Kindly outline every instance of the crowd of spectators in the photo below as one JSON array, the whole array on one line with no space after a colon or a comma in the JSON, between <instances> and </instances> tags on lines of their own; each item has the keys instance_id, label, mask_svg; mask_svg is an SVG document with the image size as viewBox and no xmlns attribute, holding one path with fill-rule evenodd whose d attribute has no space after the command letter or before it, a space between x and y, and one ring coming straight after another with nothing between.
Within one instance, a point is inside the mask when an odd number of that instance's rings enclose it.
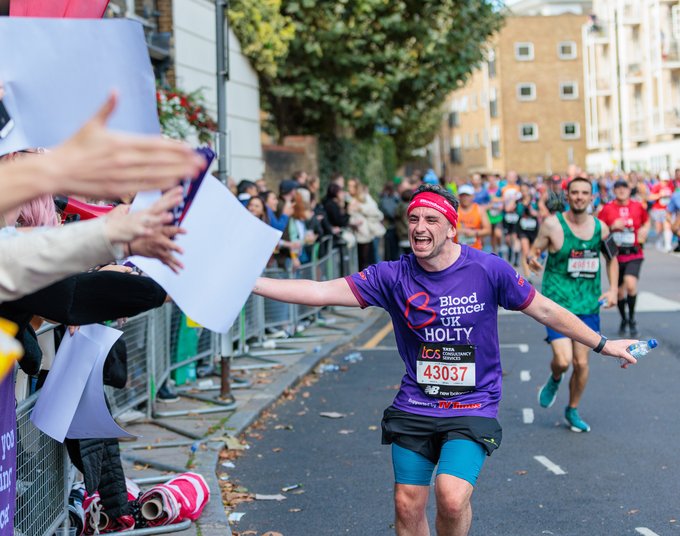
<instances>
[{"instance_id":1,"label":"crowd of spectators","mask_svg":"<svg viewBox=\"0 0 680 536\"><path fill-rule=\"evenodd\" d=\"M659 250L680 252L676 237L680 236L680 169L676 170L673 178L666 170L655 173L624 173L586 174L572 165L565 174L526 177L510 171L506 174L472 174L467 178L444 179L437 176L433 170L416 170L404 177L397 177L385 183L376 200L371 194L368 185L355 176L347 179L339 172L329 177L325 193L320 195L320 179L301 170L279 183L276 191L269 190L264 180L253 182L244 180L234 186L234 192L253 214L284 233L271 265L295 269L315 256L322 238L331 236L334 247L356 246L360 269L381 260L396 260L400 255L410 252L406 211L414 190L423 183L442 185L460 198L458 241L502 255L512 264L527 272L526 256L542 220L549 215L567 209L565 192L570 179L577 176L589 178L593 186L593 201L589 210L596 215L606 203L614 199L614 184L624 179L630 186L632 199L640 201L650 214L655 245Z\"/></svg>"}]
</instances>

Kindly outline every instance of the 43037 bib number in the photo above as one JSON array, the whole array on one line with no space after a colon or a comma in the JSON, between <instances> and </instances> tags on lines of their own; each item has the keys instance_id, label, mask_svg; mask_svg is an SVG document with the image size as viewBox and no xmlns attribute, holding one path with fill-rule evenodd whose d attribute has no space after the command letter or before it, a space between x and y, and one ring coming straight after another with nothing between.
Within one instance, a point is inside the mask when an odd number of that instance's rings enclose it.
<instances>
[{"instance_id":1,"label":"43037 bib number","mask_svg":"<svg viewBox=\"0 0 680 536\"><path fill-rule=\"evenodd\" d=\"M416 365L417 383L426 395L436 398L446 398L474 391L476 383L475 350L474 345L458 345L436 344L427 343L421 345Z\"/></svg>"}]
</instances>

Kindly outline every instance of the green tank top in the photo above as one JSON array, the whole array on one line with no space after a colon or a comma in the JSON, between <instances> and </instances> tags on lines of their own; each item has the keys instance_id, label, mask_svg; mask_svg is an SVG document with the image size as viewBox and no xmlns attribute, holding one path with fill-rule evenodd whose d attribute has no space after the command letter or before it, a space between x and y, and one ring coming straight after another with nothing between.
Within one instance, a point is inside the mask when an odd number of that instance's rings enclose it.
<instances>
[{"instance_id":1,"label":"green tank top","mask_svg":"<svg viewBox=\"0 0 680 536\"><path fill-rule=\"evenodd\" d=\"M599 220L595 217L595 227L593 235L589 240L583 240L575 236L567 224L562 213L556 213L557 217L563 230L564 242L560 250L554 253L549 253L542 281L542 290L543 294L568 310L575 314L583 315L599 313L598 299L601 294L601 268L600 264L601 228Z\"/></svg>"}]
</instances>

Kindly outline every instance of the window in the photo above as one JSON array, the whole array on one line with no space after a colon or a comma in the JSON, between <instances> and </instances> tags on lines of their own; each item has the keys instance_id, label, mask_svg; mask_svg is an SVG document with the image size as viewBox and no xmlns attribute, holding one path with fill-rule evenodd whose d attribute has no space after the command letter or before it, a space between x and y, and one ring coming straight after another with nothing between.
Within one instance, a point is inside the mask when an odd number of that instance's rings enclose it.
<instances>
[{"instance_id":1,"label":"window","mask_svg":"<svg viewBox=\"0 0 680 536\"><path fill-rule=\"evenodd\" d=\"M576 59L577 53L576 42L570 41L560 42L557 47L557 51L559 59L564 60L569 60Z\"/></svg>"},{"instance_id":2,"label":"window","mask_svg":"<svg viewBox=\"0 0 680 536\"><path fill-rule=\"evenodd\" d=\"M491 48L488 53L488 75L491 79L496 77L496 62L495 51Z\"/></svg>"},{"instance_id":3,"label":"window","mask_svg":"<svg viewBox=\"0 0 680 536\"><path fill-rule=\"evenodd\" d=\"M478 149L480 146L480 141L479 132L477 131L474 132L473 148Z\"/></svg>"},{"instance_id":4,"label":"window","mask_svg":"<svg viewBox=\"0 0 680 536\"><path fill-rule=\"evenodd\" d=\"M519 125L519 131L520 141L536 141L538 138L538 127L536 123L523 123Z\"/></svg>"},{"instance_id":5,"label":"window","mask_svg":"<svg viewBox=\"0 0 680 536\"><path fill-rule=\"evenodd\" d=\"M450 128L456 127L460 125L460 120L459 115L457 111L453 111L449 113L448 119L448 123Z\"/></svg>"},{"instance_id":6,"label":"window","mask_svg":"<svg viewBox=\"0 0 680 536\"><path fill-rule=\"evenodd\" d=\"M491 130L491 153L493 158L500 158L500 128L497 126L493 126Z\"/></svg>"},{"instance_id":7,"label":"window","mask_svg":"<svg viewBox=\"0 0 680 536\"><path fill-rule=\"evenodd\" d=\"M470 145L470 137L469 133L465 133L464 136L463 147L466 149L468 149Z\"/></svg>"},{"instance_id":8,"label":"window","mask_svg":"<svg viewBox=\"0 0 680 536\"><path fill-rule=\"evenodd\" d=\"M490 89L489 99L489 103L490 117L498 117L498 109L497 92L495 86Z\"/></svg>"},{"instance_id":9,"label":"window","mask_svg":"<svg viewBox=\"0 0 680 536\"><path fill-rule=\"evenodd\" d=\"M516 60L521 61L532 61L534 58L534 50L533 43L529 42L522 42L518 43L515 43L515 56Z\"/></svg>"},{"instance_id":10,"label":"window","mask_svg":"<svg viewBox=\"0 0 680 536\"><path fill-rule=\"evenodd\" d=\"M459 102L459 111L462 112L467 112L468 110L468 97L466 96L462 96Z\"/></svg>"},{"instance_id":11,"label":"window","mask_svg":"<svg viewBox=\"0 0 680 536\"><path fill-rule=\"evenodd\" d=\"M452 164L462 164L463 161L462 156L462 152L460 147L451 147L450 150L450 160Z\"/></svg>"},{"instance_id":12,"label":"window","mask_svg":"<svg viewBox=\"0 0 680 536\"><path fill-rule=\"evenodd\" d=\"M577 82L573 81L569 82L561 82L559 92L560 90L560 98L564 100L574 100L578 98L578 87Z\"/></svg>"},{"instance_id":13,"label":"window","mask_svg":"<svg viewBox=\"0 0 680 536\"><path fill-rule=\"evenodd\" d=\"M516 85L517 99L521 101L532 101L536 99L536 87L534 83L520 83Z\"/></svg>"},{"instance_id":14,"label":"window","mask_svg":"<svg viewBox=\"0 0 680 536\"><path fill-rule=\"evenodd\" d=\"M562 139L569 140L580 139L580 126L578 122L562 122L561 125L561 135Z\"/></svg>"},{"instance_id":15,"label":"window","mask_svg":"<svg viewBox=\"0 0 680 536\"><path fill-rule=\"evenodd\" d=\"M476 111L477 109L477 97L476 93L473 93L471 97L471 111Z\"/></svg>"}]
</instances>

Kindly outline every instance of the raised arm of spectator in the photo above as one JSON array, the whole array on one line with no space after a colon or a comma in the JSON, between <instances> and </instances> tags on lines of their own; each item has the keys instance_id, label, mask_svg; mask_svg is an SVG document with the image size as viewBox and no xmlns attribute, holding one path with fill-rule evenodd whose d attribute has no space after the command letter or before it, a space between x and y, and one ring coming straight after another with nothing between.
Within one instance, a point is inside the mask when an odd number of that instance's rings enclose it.
<instances>
[{"instance_id":1,"label":"raised arm of spectator","mask_svg":"<svg viewBox=\"0 0 680 536\"><path fill-rule=\"evenodd\" d=\"M112 94L102 107L72 138L40 158L26 158L0 164L0 214L42 194L73 194L98 198L120 198L140 190L167 189L177 184L180 179L197 174L204 164L203 158L196 154L185 144L155 136L130 135L111 131L106 128L106 123L115 108L117 98Z\"/></svg>"},{"instance_id":2,"label":"raised arm of spectator","mask_svg":"<svg viewBox=\"0 0 680 536\"><path fill-rule=\"evenodd\" d=\"M75 273L127 256L126 245L141 237L151 237L162 230L173 219L168 210L179 203L182 197L181 188L174 188L147 209L129 214L123 209L111 211L106 217L70 224L62 227L38 230L0 239L0 302L16 299Z\"/></svg>"},{"instance_id":3,"label":"raised arm of spectator","mask_svg":"<svg viewBox=\"0 0 680 536\"><path fill-rule=\"evenodd\" d=\"M347 281L343 278L320 282L311 280L278 279L262 278L257 279L253 292L258 295L284 302L313 306L350 306L359 307L360 304L351 289Z\"/></svg>"}]
</instances>

